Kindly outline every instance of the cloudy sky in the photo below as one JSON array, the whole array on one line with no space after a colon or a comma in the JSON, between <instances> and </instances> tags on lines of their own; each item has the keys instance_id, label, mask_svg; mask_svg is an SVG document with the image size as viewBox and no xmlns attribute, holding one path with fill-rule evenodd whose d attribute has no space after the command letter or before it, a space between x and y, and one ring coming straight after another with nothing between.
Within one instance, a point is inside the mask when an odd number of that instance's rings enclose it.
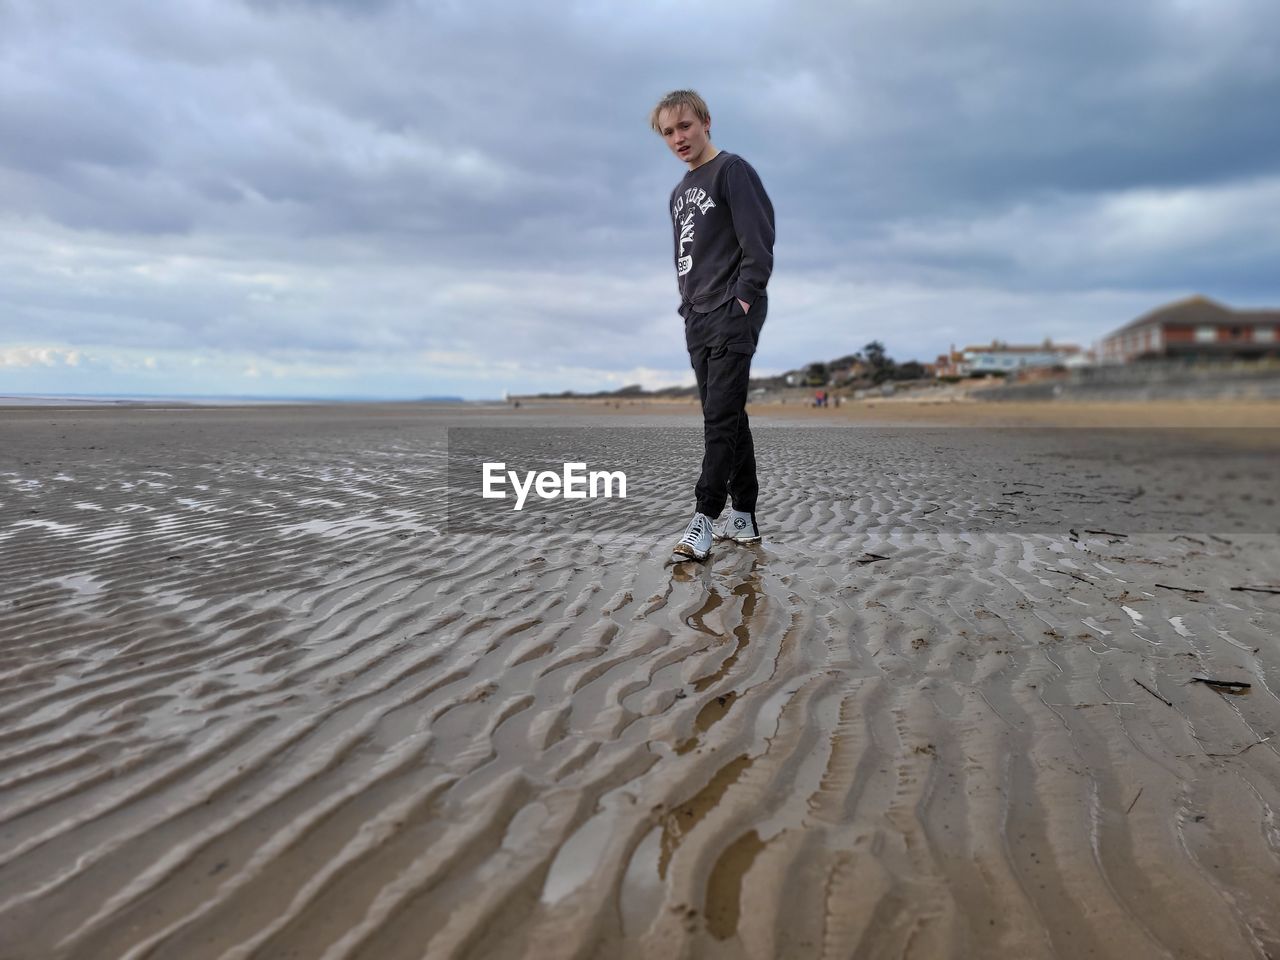
<instances>
[{"instance_id":1,"label":"cloudy sky","mask_svg":"<svg viewBox=\"0 0 1280 960\"><path fill-rule=\"evenodd\" d=\"M688 383L665 202L684 169L646 125L651 104L670 88L696 87L712 105L712 141L755 165L777 209L776 265L756 372L777 372L883 341L894 358L930 360L950 344L1058 339L1087 344L1153 306L1198 291L1235 305L1280 306L1280 5L1271 0L919 0L523 3L512 0L119 0L0 0L0 392L497 397L509 392Z\"/></svg>"}]
</instances>

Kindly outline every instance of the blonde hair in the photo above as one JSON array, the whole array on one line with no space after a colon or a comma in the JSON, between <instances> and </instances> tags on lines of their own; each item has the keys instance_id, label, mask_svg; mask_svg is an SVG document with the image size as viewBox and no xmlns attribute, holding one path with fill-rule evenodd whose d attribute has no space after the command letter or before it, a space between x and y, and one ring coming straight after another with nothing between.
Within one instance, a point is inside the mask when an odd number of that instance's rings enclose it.
<instances>
[{"instance_id":1,"label":"blonde hair","mask_svg":"<svg viewBox=\"0 0 1280 960\"><path fill-rule=\"evenodd\" d=\"M657 133L661 135L662 131L659 121L659 114L664 110L687 106L703 124L710 123L710 114L706 103L696 91L690 90L675 90L665 95L652 110L650 117L651 128Z\"/></svg>"}]
</instances>

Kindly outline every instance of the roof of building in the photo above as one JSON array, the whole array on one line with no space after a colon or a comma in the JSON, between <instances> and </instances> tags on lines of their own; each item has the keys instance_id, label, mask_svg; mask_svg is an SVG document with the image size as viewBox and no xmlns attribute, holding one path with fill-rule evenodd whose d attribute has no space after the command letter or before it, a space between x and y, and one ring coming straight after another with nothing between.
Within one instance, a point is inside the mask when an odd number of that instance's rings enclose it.
<instances>
[{"instance_id":1,"label":"roof of building","mask_svg":"<svg viewBox=\"0 0 1280 960\"><path fill-rule=\"evenodd\" d=\"M1195 295L1154 309L1107 335L1108 339L1141 327L1157 324L1195 325L1216 324L1249 325L1280 323L1280 310L1253 309L1247 310L1235 310L1202 295Z\"/></svg>"}]
</instances>

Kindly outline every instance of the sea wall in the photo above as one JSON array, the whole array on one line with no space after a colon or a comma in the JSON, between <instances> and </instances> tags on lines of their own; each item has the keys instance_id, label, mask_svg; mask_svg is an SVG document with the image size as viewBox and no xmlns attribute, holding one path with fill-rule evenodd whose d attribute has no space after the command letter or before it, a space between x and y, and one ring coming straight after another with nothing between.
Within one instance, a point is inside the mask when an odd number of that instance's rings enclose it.
<instances>
[{"instance_id":1,"label":"sea wall","mask_svg":"<svg viewBox=\"0 0 1280 960\"><path fill-rule=\"evenodd\" d=\"M1280 365L1200 365L1143 363L1135 365L1088 368L1070 372L1064 378L1026 383L1014 383L972 391L972 398L985 401L1071 400L1094 401L1233 399L1280 399Z\"/></svg>"}]
</instances>

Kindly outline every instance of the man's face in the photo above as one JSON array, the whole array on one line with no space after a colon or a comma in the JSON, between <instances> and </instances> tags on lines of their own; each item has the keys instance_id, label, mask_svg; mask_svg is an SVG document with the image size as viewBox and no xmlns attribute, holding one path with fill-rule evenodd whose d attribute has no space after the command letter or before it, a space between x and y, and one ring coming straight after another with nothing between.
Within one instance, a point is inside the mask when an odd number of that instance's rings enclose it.
<instances>
[{"instance_id":1,"label":"man's face","mask_svg":"<svg viewBox=\"0 0 1280 960\"><path fill-rule=\"evenodd\" d=\"M686 104L678 107L665 109L659 113L659 124L662 136L674 154L693 169L703 163L710 156L709 124L703 123Z\"/></svg>"}]
</instances>

